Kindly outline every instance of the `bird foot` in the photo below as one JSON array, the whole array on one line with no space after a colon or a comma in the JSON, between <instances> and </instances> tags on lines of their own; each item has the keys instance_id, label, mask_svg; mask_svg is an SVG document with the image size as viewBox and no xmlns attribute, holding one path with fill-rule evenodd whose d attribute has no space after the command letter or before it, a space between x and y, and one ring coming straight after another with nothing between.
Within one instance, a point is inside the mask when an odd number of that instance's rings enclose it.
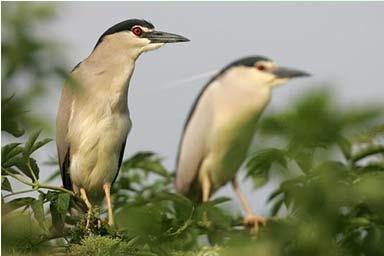
<instances>
[{"instance_id":1,"label":"bird foot","mask_svg":"<svg viewBox=\"0 0 384 256\"><path fill-rule=\"evenodd\" d=\"M98 217L96 220L96 226L94 222L94 221L90 220L92 219L92 215L87 214L86 224L85 229L89 231L94 227L98 228L96 229L101 229L102 227L102 222Z\"/></svg>"},{"instance_id":2,"label":"bird foot","mask_svg":"<svg viewBox=\"0 0 384 256\"><path fill-rule=\"evenodd\" d=\"M253 228L256 234L258 232L259 228L260 225L264 226L266 224L267 220L266 218L261 216L247 215L248 216L244 219L244 223L243 221L245 227L252 228Z\"/></svg>"}]
</instances>

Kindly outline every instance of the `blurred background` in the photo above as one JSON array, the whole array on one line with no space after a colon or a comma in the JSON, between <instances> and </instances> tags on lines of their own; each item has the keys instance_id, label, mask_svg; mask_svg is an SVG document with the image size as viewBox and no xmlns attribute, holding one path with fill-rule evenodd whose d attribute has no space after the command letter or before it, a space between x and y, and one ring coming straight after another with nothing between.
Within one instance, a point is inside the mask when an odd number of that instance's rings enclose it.
<instances>
[{"instance_id":1,"label":"blurred background","mask_svg":"<svg viewBox=\"0 0 384 256\"><path fill-rule=\"evenodd\" d=\"M33 84L26 81L31 79L31 74L25 70L9 77L6 86L2 86L3 96L26 94L22 107L28 111L29 118L44 119L46 137L54 138L54 123L60 92L65 76L75 65L89 55L100 35L112 25L128 18L141 18L151 21L157 29L181 34L191 39L189 43L164 46L161 50L144 54L139 58L129 91L129 105L133 126L127 142L125 158L140 150L152 150L164 158L165 167L173 171L179 141L185 118L198 92L214 73L233 60L249 55L264 55L283 65L303 69L313 74L312 78L293 81L286 85L275 89L271 104L267 107L267 112L290 104L294 98L311 88L322 87L327 83L332 88L332 92L342 104L352 105L367 102L381 102L384 98L383 79L381 73L383 56L384 34L380 32L384 22L383 3L269 3L247 2L240 3L188 2L116 2L112 3L94 2L61 2L56 4L44 3L48 8L36 24L23 24L23 17L17 14L15 3L2 3L2 43L12 42L18 36L16 31L10 31L9 24L19 22L18 26L43 42L41 46L31 44L27 47L49 47L30 59L41 57L38 61L30 63L30 68L37 68L42 77L34 77ZM267 213L266 197L275 185L265 186L255 192L249 182L244 181L243 188L257 214ZM37 160L46 161L48 156L56 157L55 143L51 142L43 151L37 152ZM48 177L52 171L52 167L42 167L41 177ZM228 185L215 196L233 195ZM37 3L25 3L25 15L31 15L29 6L42 4ZM10 141L9 134L2 132L2 144ZM14 54L18 55L17 45L9 45ZM44 76L53 68L58 75ZM14 15L8 22L3 20L8 15ZM49 6L54 7L56 12L48 12ZM3 54L13 54L7 50L3 48ZM33 100L33 95L40 95L37 100ZM55 183L60 184L60 180L56 178ZM232 203L239 206L236 199ZM31 120L31 125L37 121Z\"/></svg>"}]
</instances>

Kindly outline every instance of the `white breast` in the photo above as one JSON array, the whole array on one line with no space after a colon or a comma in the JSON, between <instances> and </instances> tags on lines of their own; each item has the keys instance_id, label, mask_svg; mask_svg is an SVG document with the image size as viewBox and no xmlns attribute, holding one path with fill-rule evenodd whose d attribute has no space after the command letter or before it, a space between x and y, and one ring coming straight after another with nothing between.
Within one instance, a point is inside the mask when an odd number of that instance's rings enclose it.
<instances>
[{"instance_id":1,"label":"white breast","mask_svg":"<svg viewBox=\"0 0 384 256\"><path fill-rule=\"evenodd\" d=\"M230 83L234 79L223 80L215 85L216 86L212 100L214 103L214 118L211 136L209 140L210 162L210 168L213 185L218 187L233 179L246 156L255 131L256 123L260 115L269 101L271 94L271 88L263 86L258 86L252 81L243 80L237 76L235 85Z\"/></svg>"},{"instance_id":2,"label":"white breast","mask_svg":"<svg viewBox=\"0 0 384 256\"><path fill-rule=\"evenodd\" d=\"M71 180L76 193L81 186L86 190L89 197L95 200L102 197L102 186L106 183L111 183L117 175L120 154L121 150L131 126L128 109L123 107L116 108L116 98L123 97L124 101L126 96L120 95L109 95L107 94L102 97L97 97L97 95L91 95L94 97L78 97L74 99L72 107L72 112L69 123L68 138L70 145L71 155L70 172ZM126 100L124 105L126 106ZM120 110L125 109L125 111Z\"/></svg>"},{"instance_id":3,"label":"white breast","mask_svg":"<svg viewBox=\"0 0 384 256\"><path fill-rule=\"evenodd\" d=\"M107 183L111 183L117 174L119 157L122 148L122 144L125 140L130 128L131 124L128 114L113 113L106 109L103 114L97 113L102 108L101 106L91 112L83 111L72 121L70 134L71 148L71 159L70 174L74 189L82 187L90 194L90 197L98 191L102 191L103 184ZM95 198L101 195L94 195Z\"/></svg>"}]
</instances>

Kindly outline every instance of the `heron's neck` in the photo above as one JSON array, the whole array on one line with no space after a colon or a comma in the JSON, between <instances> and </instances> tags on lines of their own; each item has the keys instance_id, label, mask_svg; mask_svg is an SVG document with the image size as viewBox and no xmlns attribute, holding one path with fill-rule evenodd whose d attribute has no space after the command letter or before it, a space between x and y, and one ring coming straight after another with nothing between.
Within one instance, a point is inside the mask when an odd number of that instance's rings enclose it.
<instances>
[{"instance_id":1,"label":"heron's neck","mask_svg":"<svg viewBox=\"0 0 384 256\"><path fill-rule=\"evenodd\" d=\"M96 97L104 98L108 100L113 107L124 111L127 107L127 96L129 87L129 83L135 67L135 58L118 48L114 47L111 45L106 45L100 44L94 51L82 64L84 73L88 78L85 79L92 83L92 94L97 94Z\"/></svg>"},{"instance_id":2,"label":"heron's neck","mask_svg":"<svg viewBox=\"0 0 384 256\"><path fill-rule=\"evenodd\" d=\"M115 44L105 44L101 43L92 53L86 60L89 66L91 66L94 72L93 75L100 76L107 76L113 79L113 81L119 83L123 83L128 82L133 72L135 64L136 56L131 53L129 49L121 45Z\"/></svg>"}]
</instances>

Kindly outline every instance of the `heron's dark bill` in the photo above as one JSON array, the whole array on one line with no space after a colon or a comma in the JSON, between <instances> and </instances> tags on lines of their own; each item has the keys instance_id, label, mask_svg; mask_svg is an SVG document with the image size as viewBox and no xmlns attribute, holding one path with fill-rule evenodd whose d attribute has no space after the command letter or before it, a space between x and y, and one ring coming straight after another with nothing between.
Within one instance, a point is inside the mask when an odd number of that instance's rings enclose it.
<instances>
[{"instance_id":1,"label":"heron's dark bill","mask_svg":"<svg viewBox=\"0 0 384 256\"><path fill-rule=\"evenodd\" d=\"M310 76L312 75L308 73L303 71L289 68L281 67L279 67L273 72L277 77L282 78L287 78L304 77Z\"/></svg>"},{"instance_id":2,"label":"heron's dark bill","mask_svg":"<svg viewBox=\"0 0 384 256\"><path fill-rule=\"evenodd\" d=\"M183 36L175 34L165 32L157 31L154 31L150 32L146 32L144 36L150 40L152 44L153 43L170 43L185 42L190 41L189 39Z\"/></svg>"}]
</instances>

